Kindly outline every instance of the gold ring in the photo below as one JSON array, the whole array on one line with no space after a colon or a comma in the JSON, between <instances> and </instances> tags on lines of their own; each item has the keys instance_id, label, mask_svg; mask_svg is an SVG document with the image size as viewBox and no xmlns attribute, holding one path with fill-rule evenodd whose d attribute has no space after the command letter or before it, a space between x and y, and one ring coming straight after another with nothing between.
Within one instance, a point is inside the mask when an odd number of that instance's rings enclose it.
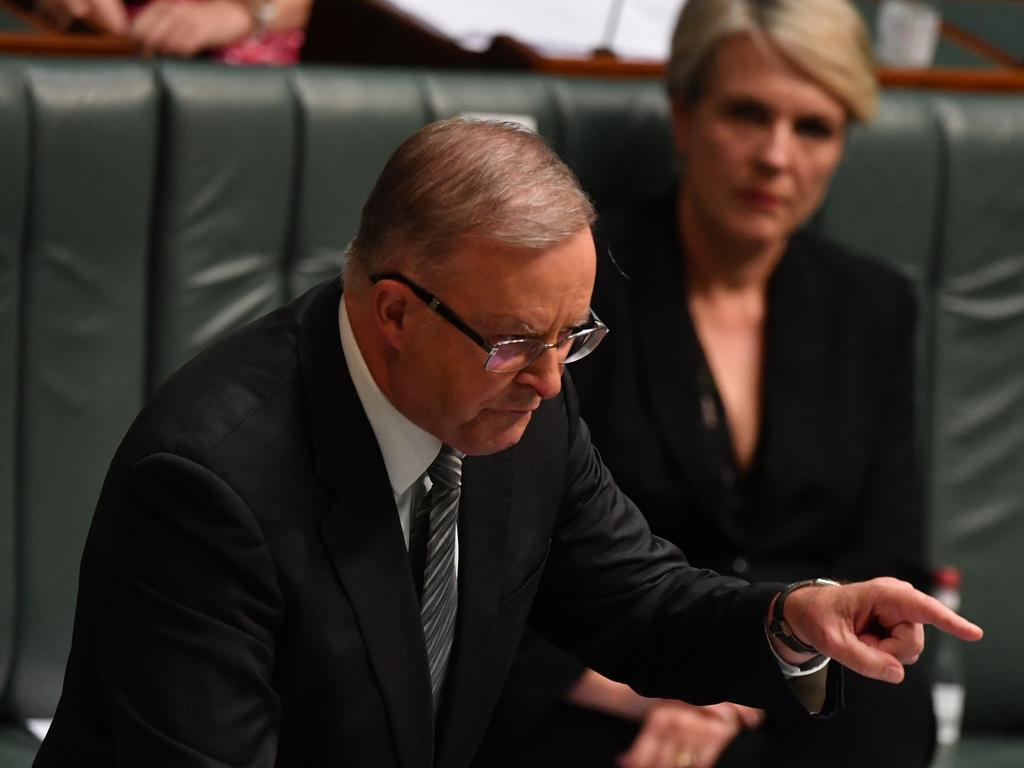
<instances>
[{"instance_id":1,"label":"gold ring","mask_svg":"<svg viewBox=\"0 0 1024 768\"><path fill-rule=\"evenodd\" d=\"M692 768L694 761L692 753L685 749L679 752L676 758L675 764L676 768Z\"/></svg>"}]
</instances>

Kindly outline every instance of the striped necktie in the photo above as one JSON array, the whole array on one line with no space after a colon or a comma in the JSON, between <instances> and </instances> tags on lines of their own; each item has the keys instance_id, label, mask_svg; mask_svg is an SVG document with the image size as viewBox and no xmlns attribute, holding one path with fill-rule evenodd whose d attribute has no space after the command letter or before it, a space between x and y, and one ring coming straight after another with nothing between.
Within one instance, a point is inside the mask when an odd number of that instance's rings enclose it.
<instances>
[{"instance_id":1,"label":"striped necktie","mask_svg":"<svg viewBox=\"0 0 1024 768\"><path fill-rule=\"evenodd\" d=\"M440 453L428 469L432 487L419 504L411 528L410 552L414 559L418 540L425 535L426 541L421 598L421 617L429 666L434 706L436 712L452 646L457 608L457 591L455 571L455 535L460 494L463 454L448 446L442 446Z\"/></svg>"}]
</instances>

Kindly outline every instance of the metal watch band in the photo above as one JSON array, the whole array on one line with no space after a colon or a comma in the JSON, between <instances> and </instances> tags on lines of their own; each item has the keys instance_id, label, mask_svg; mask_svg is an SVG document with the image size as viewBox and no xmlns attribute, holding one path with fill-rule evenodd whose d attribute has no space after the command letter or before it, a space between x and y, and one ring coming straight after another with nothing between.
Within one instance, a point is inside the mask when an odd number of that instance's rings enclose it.
<instances>
[{"instance_id":1,"label":"metal watch band","mask_svg":"<svg viewBox=\"0 0 1024 768\"><path fill-rule=\"evenodd\" d=\"M840 586L838 582L828 579L819 578L798 581L790 584L781 592L775 602L769 627L771 635L797 653L818 654L818 649L805 643L794 635L784 616L784 608L786 600L790 594L798 589L810 586Z\"/></svg>"},{"instance_id":2,"label":"metal watch band","mask_svg":"<svg viewBox=\"0 0 1024 768\"><path fill-rule=\"evenodd\" d=\"M256 35L261 35L267 32L270 28L277 15L277 9L275 0L250 0L250 10L255 26L253 32Z\"/></svg>"}]
</instances>

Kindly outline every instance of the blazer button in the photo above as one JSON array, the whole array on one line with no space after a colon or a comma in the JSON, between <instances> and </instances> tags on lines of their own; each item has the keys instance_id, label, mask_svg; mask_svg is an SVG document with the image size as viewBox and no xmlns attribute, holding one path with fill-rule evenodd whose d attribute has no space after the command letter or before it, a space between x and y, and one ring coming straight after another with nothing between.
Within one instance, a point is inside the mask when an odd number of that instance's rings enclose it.
<instances>
[{"instance_id":1,"label":"blazer button","mask_svg":"<svg viewBox=\"0 0 1024 768\"><path fill-rule=\"evenodd\" d=\"M732 562L732 568L735 574L743 574L749 571L750 565L749 561L745 558L741 556L736 556Z\"/></svg>"}]
</instances>

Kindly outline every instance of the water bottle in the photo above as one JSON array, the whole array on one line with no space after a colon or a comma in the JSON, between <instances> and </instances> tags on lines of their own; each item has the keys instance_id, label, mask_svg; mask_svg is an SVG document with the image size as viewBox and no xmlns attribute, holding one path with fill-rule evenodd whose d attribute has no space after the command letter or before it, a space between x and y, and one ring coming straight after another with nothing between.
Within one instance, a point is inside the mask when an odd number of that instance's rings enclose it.
<instances>
[{"instance_id":1,"label":"water bottle","mask_svg":"<svg viewBox=\"0 0 1024 768\"><path fill-rule=\"evenodd\" d=\"M937 728L937 740L940 750L948 750L960 740L965 698L965 677L961 644L954 638L942 632L935 632L932 641L932 696ZM933 573L934 596L947 607L959 613L961 602L961 573L956 567L940 567Z\"/></svg>"}]
</instances>

